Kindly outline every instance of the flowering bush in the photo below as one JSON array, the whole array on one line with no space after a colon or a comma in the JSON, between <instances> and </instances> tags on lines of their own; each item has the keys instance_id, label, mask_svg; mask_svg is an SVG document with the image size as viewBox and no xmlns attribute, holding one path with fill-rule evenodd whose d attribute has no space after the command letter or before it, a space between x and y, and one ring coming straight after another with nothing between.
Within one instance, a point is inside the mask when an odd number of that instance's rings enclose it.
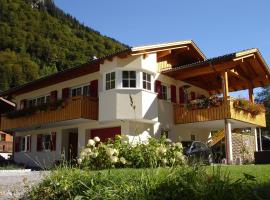
<instances>
[{"instance_id":1,"label":"flowering bush","mask_svg":"<svg viewBox=\"0 0 270 200\"><path fill-rule=\"evenodd\" d=\"M106 143L101 143L98 137L89 140L87 146L82 150L78 159L78 163L82 168L86 168L98 170L100 169L119 168L123 168L127 167L132 168L150 168L148 167L171 166L182 165L186 162L182 152L183 148L181 143L173 143L169 140L165 138L158 139L150 138L147 143L141 143L133 144L125 141L125 139L118 135L114 141L110 140Z\"/></svg>"}]
</instances>

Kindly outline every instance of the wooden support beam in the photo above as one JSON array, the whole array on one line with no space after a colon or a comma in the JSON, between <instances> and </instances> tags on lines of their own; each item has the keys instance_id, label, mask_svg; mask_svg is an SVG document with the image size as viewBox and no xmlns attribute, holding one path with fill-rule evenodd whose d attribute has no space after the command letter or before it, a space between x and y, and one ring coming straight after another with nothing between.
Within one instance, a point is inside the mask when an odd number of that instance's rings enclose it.
<instances>
[{"instance_id":1,"label":"wooden support beam","mask_svg":"<svg viewBox=\"0 0 270 200\"><path fill-rule=\"evenodd\" d=\"M171 50L167 50L159 53L157 53L157 58L161 58L166 56L170 54L171 54Z\"/></svg>"},{"instance_id":2,"label":"wooden support beam","mask_svg":"<svg viewBox=\"0 0 270 200\"><path fill-rule=\"evenodd\" d=\"M131 56L135 56L140 55L147 53L149 54L154 53L165 51L177 49L185 49L189 50L189 47L187 46L183 46L179 47L168 48L153 50L149 51L145 50L140 51L136 51L132 53L131 52Z\"/></svg>"},{"instance_id":3,"label":"wooden support beam","mask_svg":"<svg viewBox=\"0 0 270 200\"><path fill-rule=\"evenodd\" d=\"M229 94L228 79L228 73L225 71L221 73L222 81L223 94L224 100L225 102L228 98Z\"/></svg>"},{"instance_id":4,"label":"wooden support beam","mask_svg":"<svg viewBox=\"0 0 270 200\"><path fill-rule=\"evenodd\" d=\"M246 78L240 75L236 70L232 69L233 70L229 70L228 73L230 75L235 77L248 83L249 82L251 81Z\"/></svg>"},{"instance_id":5,"label":"wooden support beam","mask_svg":"<svg viewBox=\"0 0 270 200\"><path fill-rule=\"evenodd\" d=\"M252 103L254 103L254 97L253 88L251 87L248 89L249 93L249 101Z\"/></svg>"}]
</instances>

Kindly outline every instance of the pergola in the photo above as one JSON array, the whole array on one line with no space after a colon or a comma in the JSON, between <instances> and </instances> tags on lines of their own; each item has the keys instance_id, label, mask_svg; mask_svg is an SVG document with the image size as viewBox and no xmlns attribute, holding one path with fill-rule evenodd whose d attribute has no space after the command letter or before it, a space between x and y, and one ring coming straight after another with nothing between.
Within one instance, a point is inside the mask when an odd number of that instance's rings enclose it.
<instances>
[{"instance_id":1,"label":"pergola","mask_svg":"<svg viewBox=\"0 0 270 200\"><path fill-rule=\"evenodd\" d=\"M179 66L172 67L171 69L162 72L162 73L172 77L177 80L180 80L204 89L210 92L208 94L223 94L224 100L227 100L229 96L229 92L238 91L247 89L249 92L249 102L254 103L253 89L257 87L264 87L270 85L270 72L266 63L258 49L251 49L234 53L209 59L195 63ZM231 123L228 119L224 119L226 148L226 158L228 164L232 163L233 154L232 149L232 142ZM257 139L255 140L256 151L258 150ZM254 131L254 136L257 138L257 133L255 128ZM260 128L259 131L260 136L261 134Z\"/></svg>"}]
</instances>

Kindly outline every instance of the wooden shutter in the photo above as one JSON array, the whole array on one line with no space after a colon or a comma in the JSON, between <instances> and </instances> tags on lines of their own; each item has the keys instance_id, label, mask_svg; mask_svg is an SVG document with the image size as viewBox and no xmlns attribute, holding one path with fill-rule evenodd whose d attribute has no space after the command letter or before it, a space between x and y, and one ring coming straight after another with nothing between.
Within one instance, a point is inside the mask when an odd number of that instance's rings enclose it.
<instances>
[{"instance_id":1,"label":"wooden shutter","mask_svg":"<svg viewBox=\"0 0 270 200\"><path fill-rule=\"evenodd\" d=\"M162 97L161 85L161 81L157 80L155 82L155 92L158 93L158 98L161 99Z\"/></svg>"},{"instance_id":2,"label":"wooden shutter","mask_svg":"<svg viewBox=\"0 0 270 200\"><path fill-rule=\"evenodd\" d=\"M43 136L42 134L38 134L37 137L37 143L36 150L38 151L42 151L43 150L43 146L42 142L43 144L42 140Z\"/></svg>"},{"instance_id":3,"label":"wooden shutter","mask_svg":"<svg viewBox=\"0 0 270 200\"><path fill-rule=\"evenodd\" d=\"M171 85L171 102L176 103L176 86L175 85Z\"/></svg>"},{"instance_id":4,"label":"wooden shutter","mask_svg":"<svg viewBox=\"0 0 270 200\"><path fill-rule=\"evenodd\" d=\"M21 137L15 137L15 150L14 148L15 152L19 152L20 150L20 145Z\"/></svg>"},{"instance_id":5,"label":"wooden shutter","mask_svg":"<svg viewBox=\"0 0 270 200\"><path fill-rule=\"evenodd\" d=\"M190 95L191 96L191 100L195 100L196 97L195 92L191 92Z\"/></svg>"},{"instance_id":6,"label":"wooden shutter","mask_svg":"<svg viewBox=\"0 0 270 200\"><path fill-rule=\"evenodd\" d=\"M68 88L63 88L62 91L62 100L65 100L69 98L70 93L70 89Z\"/></svg>"},{"instance_id":7,"label":"wooden shutter","mask_svg":"<svg viewBox=\"0 0 270 200\"><path fill-rule=\"evenodd\" d=\"M31 136L27 136L27 149L26 150L30 152L31 152Z\"/></svg>"},{"instance_id":8,"label":"wooden shutter","mask_svg":"<svg viewBox=\"0 0 270 200\"><path fill-rule=\"evenodd\" d=\"M51 151L55 151L56 149L56 132L51 132L51 136L50 147Z\"/></svg>"},{"instance_id":9,"label":"wooden shutter","mask_svg":"<svg viewBox=\"0 0 270 200\"><path fill-rule=\"evenodd\" d=\"M180 87L179 90L179 102L180 104L184 104L185 102L185 93L183 87Z\"/></svg>"},{"instance_id":10,"label":"wooden shutter","mask_svg":"<svg viewBox=\"0 0 270 200\"><path fill-rule=\"evenodd\" d=\"M91 83L90 86L90 96L93 97L97 98L98 96L98 80L94 80L89 83Z\"/></svg>"},{"instance_id":11,"label":"wooden shutter","mask_svg":"<svg viewBox=\"0 0 270 200\"><path fill-rule=\"evenodd\" d=\"M55 102L57 99L57 90L53 91L50 93L50 102Z\"/></svg>"},{"instance_id":12,"label":"wooden shutter","mask_svg":"<svg viewBox=\"0 0 270 200\"><path fill-rule=\"evenodd\" d=\"M27 99L24 99L20 101L20 109L25 109L27 106Z\"/></svg>"}]
</instances>

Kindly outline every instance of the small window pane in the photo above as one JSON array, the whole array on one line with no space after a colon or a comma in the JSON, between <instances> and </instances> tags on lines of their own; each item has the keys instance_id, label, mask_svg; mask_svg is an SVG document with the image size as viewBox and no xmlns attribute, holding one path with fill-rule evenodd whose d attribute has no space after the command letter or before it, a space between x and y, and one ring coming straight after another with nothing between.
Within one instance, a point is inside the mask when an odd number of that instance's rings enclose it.
<instances>
[{"instance_id":1,"label":"small window pane","mask_svg":"<svg viewBox=\"0 0 270 200\"><path fill-rule=\"evenodd\" d=\"M123 79L127 79L129 76L128 75L128 71L123 71L122 74Z\"/></svg>"},{"instance_id":2,"label":"small window pane","mask_svg":"<svg viewBox=\"0 0 270 200\"><path fill-rule=\"evenodd\" d=\"M112 81L111 84L111 89L114 89L115 87L115 81Z\"/></svg>"},{"instance_id":3,"label":"small window pane","mask_svg":"<svg viewBox=\"0 0 270 200\"><path fill-rule=\"evenodd\" d=\"M146 82L143 82L143 88L146 89L147 89Z\"/></svg>"},{"instance_id":4,"label":"small window pane","mask_svg":"<svg viewBox=\"0 0 270 200\"><path fill-rule=\"evenodd\" d=\"M123 80L123 87L129 87L129 81L127 80Z\"/></svg>"},{"instance_id":5,"label":"small window pane","mask_svg":"<svg viewBox=\"0 0 270 200\"><path fill-rule=\"evenodd\" d=\"M147 90L151 90L151 83L147 83Z\"/></svg>"},{"instance_id":6,"label":"small window pane","mask_svg":"<svg viewBox=\"0 0 270 200\"><path fill-rule=\"evenodd\" d=\"M136 80L130 80L130 87L135 88L136 86Z\"/></svg>"},{"instance_id":7,"label":"small window pane","mask_svg":"<svg viewBox=\"0 0 270 200\"><path fill-rule=\"evenodd\" d=\"M136 79L136 72L134 71L130 71L130 78L132 79Z\"/></svg>"},{"instance_id":8,"label":"small window pane","mask_svg":"<svg viewBox=\"0 0 270 200\"><path fill-rule=\"evenodd\" d=\"M82 91L81 87L79 88L77 88L77 93L76 91L77 95L78 96L82 95Z\"/></svg>"},{"instance_id":9,"label":"small window pane","mask_svg":"<svg viewBox=\"0 0 270 200\"><path fill-rule=\"evenodd\" d=\"M115 72L112 72L111 75L111 80L115 80Z\"/></svg>"},{"instance_id":10,"label":"small window pane","mask_svg":"<svg viewBox=\"0 0 270 200\"><path fill-rule=\"evenodd\" d=\"M45 97L41 97L41 104L44 104L45 102Z\"/></svg>"},{"instance_id":11,"label":"small window pane","mask_svg":"<svg viewBox=\"0 0 270 200\"><path fill-rule=\"evenodd\" d=\"M72 95L73 97L76 96L76 89L72 89Z\"/></svg>"},{"instance_id":12,"label":"small window pane","mask_svg":"<svg viewBox=\"0 0 270 200\"><path fill-rule=\"evenodd\" d=\"M147 81L151 82L151 75L147 74Z\"/></svg>"},{"instance_id":13,"label":"small window pane","mask_svg":"<svg viewBox=\"0 0 270 200\"><path fill-rule=\"evenodd\" d=\"M83 89L83 95L85 96L89 96L89 86L84 86Z\"/></svg>"},{"instance_id":14,"label":"small window pane","mask_svg":"<svg viewBox=\"0 0 270 200\"><path fill-rule=\"evenodd\" d=\"M106 81L109 81L110 79L110 73L106 74Z\"/></svg>"},{"instance_id":15,"label":"small window pane","mask_svg":"<svg viewBox=\"0 0 270 200\"><path fill-rule=\"evenodd\" d=\"M48 103L50 99L50 96L46 96L46 103Z\"/></svg>"},{"instance_id":16,"label":"small window pane","mask_svg":"<svg viewBox=\"0 0 270 200\"><path fill-rule=\"evenodd\" d=\"M146 73L143 73L143 80L146 80Z\"/></svg>"},{"instance_id":17,"label":"small window pane","mask_svg":"<svg viewBox=\"0 0 270 200\"><path fill-rule=\"evenodd\" d=\"M110 82L106 82L106 90L110 90L111 89L110 86Z\"/></svg>"}]
</instances>

